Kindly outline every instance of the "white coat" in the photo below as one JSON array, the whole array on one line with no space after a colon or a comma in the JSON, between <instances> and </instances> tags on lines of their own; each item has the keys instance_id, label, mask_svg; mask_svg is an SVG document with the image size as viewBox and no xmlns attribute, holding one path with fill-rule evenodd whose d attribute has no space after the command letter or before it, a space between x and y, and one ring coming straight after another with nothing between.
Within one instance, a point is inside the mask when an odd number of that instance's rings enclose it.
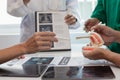
<instances>
[{"instance_id":1,"label":"white coat","mask_svg":"<svg viewBox=\"0 0 120 80\"><path fill-rule=\"evenodd\" d=\"M69 11L73 16L77 18L77 22L75 24L71 25L69 25L69 28L76 28L80 26L80 16L79 12L80 10L78 4L78 0L30 0L30 1L27 5L27 6L24 5L23 0L7 0L7 11L10 15L18 17L22 17L21 28L21 42L22 42L29 38L35 31L35 26L34 15L34 11L52 11L50 10L57 11Z\"/></svg>"}]
</instances>

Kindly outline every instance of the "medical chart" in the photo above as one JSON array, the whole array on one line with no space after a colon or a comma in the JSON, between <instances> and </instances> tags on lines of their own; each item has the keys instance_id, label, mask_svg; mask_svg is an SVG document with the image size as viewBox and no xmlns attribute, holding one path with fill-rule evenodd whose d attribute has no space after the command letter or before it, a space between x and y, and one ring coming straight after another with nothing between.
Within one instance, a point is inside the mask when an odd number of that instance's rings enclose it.
<instances>
[{"instance_id":1,"label":"medical chart","mask_svg":"<svg viewBox=\"0 0 120 80\"><path fill-rule=\"evenodd\" d=\"M63 12L61 11L57 12L36 12L35 15L35 24L36 32L42 31L40 32L44 31L48 31L53 32L55 33L58 40L57 44L56 42L50 43L52 44L51 46L51 50L69 50L71 49L70 38L69 30L68 26L65 22L64 18L67 14L64 10Z\"/></svg>"}]
</instances>

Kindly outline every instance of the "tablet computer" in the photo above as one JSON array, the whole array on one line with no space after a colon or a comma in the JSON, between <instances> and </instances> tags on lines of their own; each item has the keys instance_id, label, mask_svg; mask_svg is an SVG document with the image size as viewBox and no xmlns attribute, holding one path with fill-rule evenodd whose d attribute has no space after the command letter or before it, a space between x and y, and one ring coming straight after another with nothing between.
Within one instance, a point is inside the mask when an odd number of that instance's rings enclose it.
<instances>
[{"instance_id":1,"label":"tablet computer","mask_svg":"<svg viewBox=\"0 0 120 80\"><path fill-rule=\"evenodd\" d=\"M4 67L0 68L0 76L9 77L39 77L44 71L50 63L54 58L55 57L33 57L31 58L22 65L17 67L13 67L9 66L10 67Z\"/></svg>"},{"instance_id":2,"label":"tablet computer","mask_svg":"<svg viewBox=\"0 0 120 80\"><path fill-rule=\"evenodd\" d=\"M92 80L107 79L111 79L115 78L115 76L112 71L110 67L108 66L54 66L56 67L52 66L48 68L42 76L42 80Z\"/></svg>"},{"instance_id":3,"label":"tablet computer","mask_svg":"<svg viewBox=\"0 0 120 80\"><path fill-rule=\"evenodd\" d=\"M40 76L40 71L39 71L40 69L39 69L40 68L39 65L36 64L29 66L28 65L26 66L24 65L24 67L28 67L28 69L26 70L23 68L23 66L17 68L17 67L15 67L14 68L10 66L5 68L0 68L0 76L2 76L2 77L39 77ZM33 67L32 69L31 66ZM29 68L30 67L30 68Z\"/></svg>"}]
</instances>

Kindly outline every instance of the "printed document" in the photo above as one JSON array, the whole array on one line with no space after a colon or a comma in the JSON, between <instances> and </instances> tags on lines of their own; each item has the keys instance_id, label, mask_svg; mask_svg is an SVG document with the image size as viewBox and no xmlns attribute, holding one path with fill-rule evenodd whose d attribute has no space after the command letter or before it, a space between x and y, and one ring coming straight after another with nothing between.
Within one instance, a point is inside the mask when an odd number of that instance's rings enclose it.
<instances>
[{"instance_id":1,"label":"printed document","mask_svg":"<svg viewBox=\"0 0 120 80\"><path fill-rule=\"evenodd\" d=\"M68 26L65 22L64 17L67 15L66 12L36 12L35 15L35 22L36 32L42 31L40 32L44 31L48 31L53 32L55 33L57 38L58 38L58 42L57 43L55 42L51 43L51 50L69 50L71 49L70 38L69 30Z\"/></svg>"}]
</instances>

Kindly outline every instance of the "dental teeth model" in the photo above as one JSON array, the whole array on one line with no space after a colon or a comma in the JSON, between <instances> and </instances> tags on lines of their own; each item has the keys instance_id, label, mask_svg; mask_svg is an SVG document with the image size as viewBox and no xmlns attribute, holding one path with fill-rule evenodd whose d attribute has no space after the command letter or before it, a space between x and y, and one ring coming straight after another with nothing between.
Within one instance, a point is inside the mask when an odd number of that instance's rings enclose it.
<instances>
[{"instance_id":1,"label":"dental teeth model","mask_svg":"<svg viewBox=\"0 0 120 80\"><path fill-rule=\"evenodd\" d=\"M94 49L96 47L101 47L104 43L104 42L101 36L97 33L93 31L92 31L88 33L90 35L86 36L76 37L76 39L87 38L91 39L90 40L90 43L88 47L83 47L82 50L85 51L90 51Z\"/></svg>"},{"instance_id":2,"label":"dental teeth model","mask_svg":"<svg viewBox=\"0 0 120 80\"><path fill-rule=\"evenodd\" d=\"M98 33L94 32L90 32L90 36L89 39L90 37L90 42L92 46L99 47L103 45L104 43L103 39L102 38Z\"/></svg>"}]
</instances>

